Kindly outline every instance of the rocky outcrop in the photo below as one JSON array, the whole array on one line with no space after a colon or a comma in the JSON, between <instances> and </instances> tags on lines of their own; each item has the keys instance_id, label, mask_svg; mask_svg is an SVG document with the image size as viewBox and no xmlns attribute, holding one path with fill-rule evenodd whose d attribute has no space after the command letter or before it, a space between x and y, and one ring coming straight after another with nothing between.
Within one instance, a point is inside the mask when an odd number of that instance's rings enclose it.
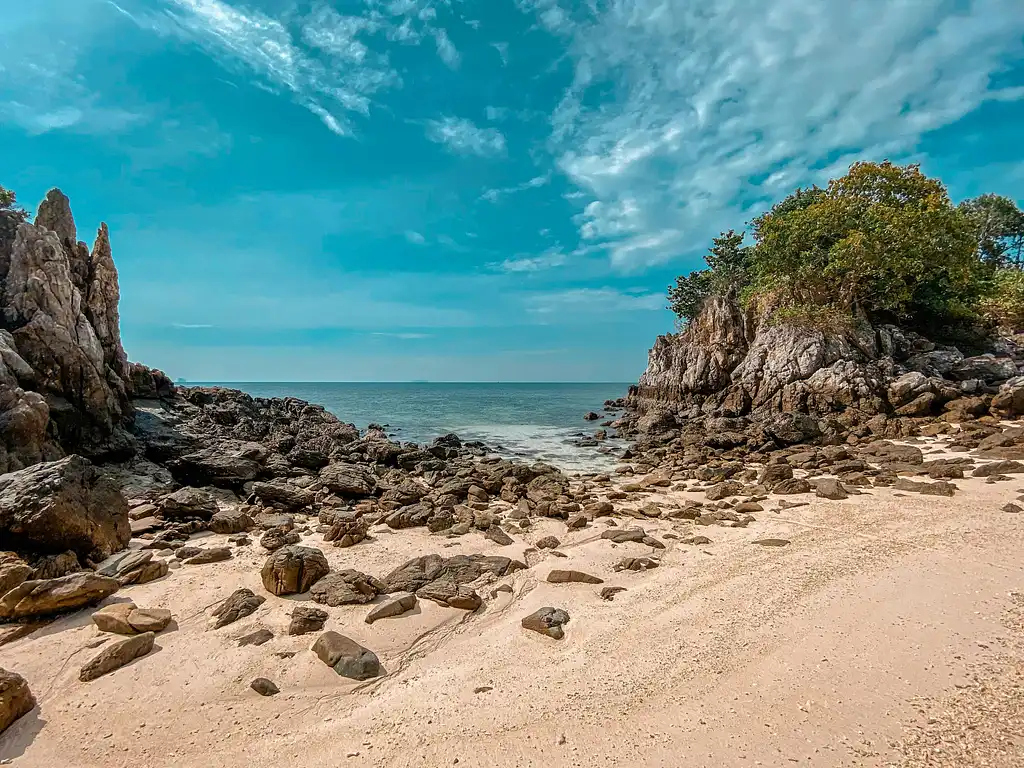
<instances>
[{"instance_id":1,"label":"rocky outcrop","mask_svg":"<svg viewBox=\"0 0 1024 768\"><path fill-rule=\"evenodd\" d=\"M864 425L879 417L889 420L942 417L950 421L972 418L990 412L1001 417L1024 414L1024 348L1011 339L994 340L992 353L968 357L954 347L938 345L917 334L889 325L873 327L864 322L826 328L780 320L776 315L741 310L733 298L717 296L707 301L702 311L682 333L659 337L649 355L649 366L626 400L631 413L621 426L632 435L670 434L690 425L714 435L715 447L723 448L745 443L786 445ZM790 441L772 433L771 424L781 414L805 414L819 423Z\"/></svg>"},{"instance_id":2,"label":"rocky outcrop","mask_svg":"<svg viewBox=\"0 0 1024 768\"><path fill-rule=\"evenodd\" d=\"M80 456L71 456L59 461L39 464L0 477L0 532L6 545L16 549L42 553L74 552L82 562L88 559L99 561L127 546L130 536L128 507L117 485L88 461Z\"/></svg>"},{"instance_id":3,"label":"rocky outcrop","mask_svg":"<svg viewBox=\"0 0 1024 768\"><path fill-rule=\"evenodd\" d=\"M35 699L23 677L14 672L0 668L0 735L17 720L32 710L36 705Z\"/></svg>"},{"instance_id":4,"label":"rocky outcrop","mask_svg":"<svg viewBox=\"0 0 1024 768\"><path fill-rule=\"evenodd\" d=\"M87 572L83 572L47 580L27 580L0 597L0 619L16 620L38 616L45 616L74 610L97 603L117 591L120 585L116 579Z\"/></svg>"}]
</instances>

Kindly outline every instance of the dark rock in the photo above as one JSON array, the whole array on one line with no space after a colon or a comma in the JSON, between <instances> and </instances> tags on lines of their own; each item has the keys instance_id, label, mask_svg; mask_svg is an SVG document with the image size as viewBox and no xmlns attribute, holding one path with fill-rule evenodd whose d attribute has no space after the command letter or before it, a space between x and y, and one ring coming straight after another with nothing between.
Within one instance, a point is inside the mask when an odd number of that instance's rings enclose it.
<instances>
[{"instance_id":1,"label":"dark rock","mask_svg":"<svg viewBox=\"0 0 1024 768\"><path fill-rule=\"evenodd\" d=\"M165 497L160 502L160 517L171 520L177 520L189 518L197 518L205 520L210 520L218 510L217 502L210 493L197 488L185 487Z\"/></svg>"},{"instance_id":2,"label":"dark rock","mask_svg":"<svg viewBox=\"0 0 1024 768\"><path fill-rule=\"evenodd\" d=\"M324 535L324 541L333 543L335 547L347 548L365 540L368 533L368 522L352 513L347 513L345 517L337 517L335 521Z\"/></svg>"},{"instance_id":3,"label":"dark rock","mask_svg":"<svg viewBox=\"0 0 1024 768\"><path fill-rule=\"evenodd\" d=\"M305 606L297 606L292 610L291 619L288 630L288 635L300 635L322 630L323 627L329 617L327 612L316 608Z\"/></svg>"},{"instance_id":4,"label":"dark rock","mask_svg":"<svg viewBox=\"0 0 1024 768\"><path fill-rule=\"evenodd\" d=\"M787 546L791 543L789 540L778 538L763 538L752 542L753 544L768 547L783 547Z\"/></svg>"},{"instance_id":5,"label":"dark rock","mask_svg":"<svg viewBox=\"0 0 1024 768\"><path fill-rule=\"evenodd\" d=\"M42 553L60 553L71 550L81 559L102 559L126 547L131 535L128 517L128 507L116 483L81 456L70 456L62 460L40 464L0 476L0 533L5 547Z\"/></svg>"},{"instance_id":6,"label":"dark rock","mask_svg":"<svg viewBox=\"0 0 1024 768\"><path fill-rule=\"evenodd\" d=\"M152 632L146 632L138 635L108 644L92 659L82 667L79 676L80 682L89 682L124 666L134 660L147 654L153 649L156 634Z\"/></svg>"},{"instance_id":7,"label":"dark rock","mask_svg":"<svg viewBox=\"0 0 1024 768\"><path fill-rule=\"evenodd\" d=\"M560 570L556 569L551 571L546 578L549 583L572 583L576 582L580 583L599 584L603 583L603 579L580 571L572 570Z\"/></svg>"},{"instance_id":8,"label":"dark rock","mask_svg":"<svg viewBox=\"0 0 1024 768\"><path fill-rule=\"evenodd\" d=\"M277 596L307 592L313 584L329 573L329 566L322 552L318 549L296 545L291 545L278 550L269 556L261 571L261 578L266 589Z\"/></svg>"},{"instance_id":9,"label":"dark rock","mask_svg":"<svg viewBox=\"0 0 1024 768\"><path fill-rule=\"evenodd\" d=\"M943 481L931 482L917 482L904 478L898 478L892 486L895 491L903 491L919 493L927 495L953 496L958 487L955 484Z\"/></svg>"},{"instance_id":10,"label":"dark rock","mask_svg":"<svg viewBox=\"0 0 1024 768\"><path fill-rule=\"evenodd\" d=\"M121 585L114 579L89 572L81 572L50 580L27 580L0 597L0 619L16 620L29 617L50 615L78 609L97 603L117 591Z\"/></svg>"},{"instance_id":11,"label":"dark rock","mask_svg":"<svg viewBox=\"0 0 1024 768\"><path fill-rule=\"evenodd\" d=\"M973 477L989 477L993 475L1006 474L1012 474L1024 472L1024 463L1017 461L1007 460L987 463L976 467L971 473Z\"/></svg>"},{"instance_id":12,"label":"dark rock","mask_svg":"<svg viewBox=\"0 0 1024 768\"><path fill-rule=\"evenodd\" d=\"M247 532L254 527L254 522L249 514L239 509L217 511L210 519L209 529L215 533L222 534L234 534Z\"/></svg>"},{"instance_id":13,"label":"dark rock","mask_svg":"<svg viewBox=\"0 0 1024 768\"><path fill-rule=\"evenodd\" d=\"M274 636L270 630L266 629L260 629L240 637L237 643L239 647L248 646L260 646L272 640Z\"/></svg>"},{"instance_id":14,"label":"dark rock","mask_svg":"<svg viewBox=\"0 0 1024 768\"><path fill-rule=\"evenodd\" d=\"M584 415L584 420L589 421L595 421L600 419L600 415L594 412L589 412Z\"/></svg>"},{"instance_id":15,"label":"dark rock","mask_svg":"<svg viewBox=\"0 0 1024 768\"><path fill-rule=\"evenodd\" d=\"M545 607L522 619L521 624L526 629L546 635L557 640L563 639L564 635L563 627L571 620L567 611L550 607Z\"/></svg>"},{"instance_id":16,"label":"dark rock","mask_svg":"<svg viewBox=\"0 0 1024 768\"><path fill-rule=\"evenodd\" d=\"M247 588L240 588L234 592L213 611L212 615L217 618L213 629L218 629L240 619L250 615L256 611L258 607L266 601L265 597L255 594Z\"/></svg>"},{"instance_id":17,"label":"dark rock","mask_svg":"<svg viewBox=\"0 0 1024 768\"><path fill-rule=\"evenodd\" d=\"M559 547L561 543L555 536L545 536L538 540L535 545L539 549L555 549Z\"/></svg>"},{"instance_id":18,"label":"dark rock","mask_svg":"<svg viewBox=\"0 0 1024 768\"><path fill-rule=\"evenodd\" d=\"M0 668L0 734L7 730L12 724L32 710L36 705L36 701L23 677L11 671Z\"/></svg>"},{"instance_id":19,"label":"dark rock","mask_svg":"<svg viewBox=\"0 0 1024 768\"><path fill-rule=\"evenodd\" d=\"M814 487L816 496L827 499L834 500L840 500L848 498L849 494L838 480L830 478L823 478L814 481Z\"/></svg>"},{"instance_id":20,"label":"dark rock","mask_svg":"<svg viewBox=\"0 0 1024 768\"><path fill-rule=\"evenodd\" d=\"M299 510L311 507L315 500L314 494L307 490L283 481L276 480L269 482L256 482L252 484L252 493L264 503L276 505L291 510Z\"/></svg>"},{"instance_id":21,"label":"dark rock","mask_svg":"<svg viewBox=\"0 0 1024 768\"><path fill-rule=\"evenodd\" d=\"M75 552L68 551L63 553L43 556L33 563L33 570L30 578L40 580L58 578L83 569Z\"/></svg>"},{"instance_id":22,"label":"dark rock","mask_svg":"<svg viewBox=\"0 0 1024 768\"><path fill-rule=\"evenodd\" d=\"M376 487L376 481L370 473L357 465L342 463L335 463L324 467L320 472L320 479L332 492L347 498L361 498L371 495Z\"/></svg>"},{"instance_id":23,"label":"dark rock","mask_svg":"<svg viewBox=\"0 0 1024 768\"><path fill-rule=\"evenodd\" d=\"M317 580L310 590L311 598L316 602L332 607L351 604L363 604L371 602L377 595L386 590L385 584L376 578L352 569L347 569L342 571L328 574Z\"/></svg>"},{"instance_id":24,"label":"dark rock","mask_svg":"<svg viewBox=\"0 0 1024 768\"><path fill-rule=\"evenodd\" d=\"M371 679L383 673L379 660L375 654L349 638L329 630L320 636L312 648L320 660L334 669L337 674L359 681Z\"/></svg>"},{"instance_id":25,"label":"dark rock","mask_svg":"<svg viewBox=\"0 0 1024 768\"><path fill-rule=\"evenodd\" d=\"M659 567L660 563L657 559L646 557L625 557L613 567L615 571L621 571L626 570L635 571L648 570Z\"/></svg>"},{"instance_id":26,"label":"dark rock","mask_svg":"<svg viewBox=\"0 0 1024 768\"><path fill-rule=\"evenodd\" d=\"M500 546L505 546L513 544L514 540L497 525L491 525L484 533L485 538L489 539Z\"/></svg>"},{"instance_id":27,"label":"dark rock","mask_svg":"<svg viewBox=\"0 0 1024 768\"><path fill-rule=\"evenodd\" d=\"M232 558L232 553L229 547L213 547L204 549L199 553L182 561L186 565L197 565L214 563L223 561Z\"/></svg>"},{"instance_id":28,"label":"dark rock","mask_svg":"<svg viewBox=\"0 0 1024 768\"><path fill-rule=\"evenodd\" d=\"M779 495L810 493L812 489L808 480L801 478L792 478L794 479L784 480L780 482L772 489L772 493Z\"/></svg>"},{"instance_id":29,"label":"dark rock","mask_svg":"<svg viewBox=\"0 0 1024 768\"><path fill-rule=\"evenodd\" d=\"M610 540L614 543L619 544L629 542L642 542L646 537L646 533L641 529L618 529L614 530L607 530L602 532L601 538Z\"/></svg>"},{"instance_id":30,"label":"dark rock","mask_svg":"<svg viewBox=\"0 0 1024 768\"><path fill-rule=\"evenodd\" d=\"M626 591L626 588L618 586L606 586L608 587L603 587L600 593L600 597L605 600L613 600L614 596L622 592Z\"/></svg>"},{"instance_id":31,"label":"dark rock","mask_svg":"<svg viewBox=\"0 0 1024 768\"><path fill-rule=\"evenodd\" d=\"M239 455L233 451L231 446L216 444L182 456L168 462L168 467L177 481L189 486L213 486L229 488L238 488L243 484L256 478L260 470L259 462Z\"/></svg>"},{"instance_id":32,"label":"dark rock","mask_svg":"<svg viewBox=\"0 0 1024 768\"><path fill-rule=\"evenodd\" d=\"M417 599L415 594L407 592L398 592L390 595L381 603L373 608L364 619L367 624L371 624L380 619L400 616L416 607Z\"/></svg>"},{"instance_id":33,"label":"dark rock","mask_svg":"<svg viewBox=\"0 0 1024 768\"><path fill-rule=\"evenodd\" d=\"M266 678L256 678L250 683L250 687L255 691L262 696L272 696L280 692L278 686L268 679Z\"/></svg>"},{"instance_id":34,"label":"dark rock","mask_svg":"<svg viewBox=\"0 0 1024 768\"><path fill-rule=\"evenodd\" d=\"M260 545L269 551L274 552L286 546L298 544L301 540L301 536L295 530L286 530L284 527L271 529L265 532L260 540Z\"/></svg>"}]
</instances>

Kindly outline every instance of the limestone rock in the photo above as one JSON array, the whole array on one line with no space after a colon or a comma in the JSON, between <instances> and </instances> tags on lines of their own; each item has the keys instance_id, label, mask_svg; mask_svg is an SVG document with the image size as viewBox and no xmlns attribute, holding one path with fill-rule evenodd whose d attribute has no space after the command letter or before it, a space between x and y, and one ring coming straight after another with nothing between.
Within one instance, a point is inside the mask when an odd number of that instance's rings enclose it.
<instances>
[{"instance_id":1,"label":"limestone rock","mask_svg":"<svg viewBox=\"0 0 1024 768\"><path fill-rule=\"evenodd\" d=\"M114 579L89 572L81 572L51 580L27 580L0 597L0 619L17 619L54 614L78 609L98 602L117 591L121 585Z\"/></svg>"},{"instance_id":2,"label":"limestone rock","mask_svg":"<svg viewBox=\"0 0 1024 768\"><path fill-rule=\"evenodd\" d=\"M349 638L332 631L327 631L318 638L312 649L321 661L334 669L337 674L359 681L367 680L379 676L383 672L378 658L373 652Z\"/></svg>"},{"instance_id":3,"label":"limestone rock","mask_svg":"<svg viewBox=\"0 0 1024 768\"><path fill-rule=\"evenodd\" d=\"M564 635L563 627L570 621L569 615L565 610L548 607L542 607L532 614L522 619L521 623L524 628L550 637L557 640L563 639Z\"/></svg>"},{"instance_id":4,"label":"limestone rock","mask_svg":"<svg viewBox=\"0 0 1024 768\"><path fill-rule=\"evenodd\" d=\"M0 668L0 734L7 730L13 723L36 707L36 701L25 679L14 672Z\"/></svg>"},{"instance_id":5,"label":"limestone rock","mask_svg":"<svg viewBox=\"0 0 1024 768\"><path fill-rule=\"evenodd\" d=\"M115 482L81 456L70 456L58 461L39 464L0 477L0 534L6 546L44 553L59 553L70 550L83 560L87 558L99 560L126 547L131 537L127 504Z\"/></svg>"},{"instance_id":6,"label":"limestone rock","mask_svg":"<svg viewBox=\"0 0 1024 768\"><path fill-rule=\"evenodd\" d=\"M305 593L319 580L328 574L330 569L326 559L319 549L295 545L282 548L269 556L261 571L261 577L265 588L270 592L279 596L283 595Z\"/></svg>"},{"instance_id":7,"label":"limestone rock","mask_svg":"<svg viewBox=\"0 0 1024 768\"><path fill-rule=\"evenodd\" d=\"M147 654L152 650L156 635L152 632L146 632L141 634L108 644L92 659L82 667L79 677L81 682L89 682L124 666L135 659Z\"/></svg>"}]
</instances>

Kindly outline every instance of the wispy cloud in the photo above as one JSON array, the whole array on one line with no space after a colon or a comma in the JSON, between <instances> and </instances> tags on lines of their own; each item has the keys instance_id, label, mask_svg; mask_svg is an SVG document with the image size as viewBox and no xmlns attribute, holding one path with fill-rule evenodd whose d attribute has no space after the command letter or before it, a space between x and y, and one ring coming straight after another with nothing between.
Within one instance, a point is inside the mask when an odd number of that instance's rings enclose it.
<instances>
[{"instance_id":1,"label":"wispy cloud","mask_svg":"<svg viewBox=\"0 0 1024 768\"><path fill-rule=\"evenodd\" d=\"M551 174L543 174L545 175L536 176L523 183L503 188L494 188L486 190L481 197L481 198L490 202L497 202L501 197L532 189L540 188L548 184L551 178Z\"/></svg>"},{"instance_id":2,"label":"wispy cloud","mask_svg":"<svg viewBox=\"0 0 1024 768\"><path fill-rule=\"evenodd\" d=\"M209 329L215 327L211 324L185 323L179 323L175 322L177 323L172 323L172 327L179 329Z\"/></svg>"},{"instance_id":3,"label":"wispy cloud","mask_svg":"<svg viewBox=\"0 0 1024 768\"><path fill-rule=\"evenodd\" d=\"M430 141L444 145L451 151L458 154L471 154L479 156L492 156L504 154L506 147L505 136L495 128L481 128L466 118L444 117L437 120L426 120L426 135Z\"/></svg>"},{"instance_id":4,"label":"wispy cloud","mask_svg":"<svg viewBox=\"0 0 1024 768\"><path fill-rule=\"evenodd\" d=\"M562 266L567 262L567 255L559 248L552 248L537 256L519 256L489 265L494 270L507 273L531 273Z\"/></svg>"},{"instance_id":5,"label":"wispy cloud","mask_svg":"<svg viewBox=\"0 0 1024 768\"><path fill-rule=\"evenodd\" d=\"M421 233L411 230L405 232L405 237L411 244L421 245L425 244L425 237Z\"/></svg>"},{"instance_id":6,"label":"wispy cloud","mask_svg":"<svg viewBox=\"0 0 1024 768\"><path fill-rule=\"evenodd\" d=\"M621 291L608 287L595 289L589 288L572 289L560 292L532 294L526 298L526 310L533 314L543 315L569 311L573 312L598 313L663 310L665 303L664 295L657 293Z\"/></svg>"},{"instance_id":7,"label":"wispy cloud","mask_svg":"<svg viewBox=\"0 0 1024 768\"><path fill-rule=\"evenodd\" d=\"M822 181L858 158L912 159L921 139L931 131L952 124L987 100L1020 100L1019 88L999 89L994 82L1007 63L1024 55L1024 21L1018 0L966 0L962 3L921 3L910 0L863 0L857 3L807 3L800 0L724 0L698 4L674 0L620 0L571 12L557 0L518 0L521 7L564 44L574 65L574 79L551 118L551 148L561 169L589 201L577 219L582 240L605 247L615 265L625 269L660 263L684 252L699 249L718 230L736 226L796 186ZM618 93L614 101L598 95Z\"/></svg>"},{"instance_id":8,"label":"wispy cloud","mask_svg":"<svg viewBox=\"0 0 1024 768\"><path fill-rule=\"evenodd\" d=\"M460 56L454 45L443 28L439 28L434 31L434 37L438 55L449 68L456 69L460 63Z\"/></svg>"},{"instance_id":9,"label":"wispy cloud","mask_svg":"<svg viewBox=\"0 0 1024 768\"><path fill-rule=\"evenodd\" d=\"M419 340L433 338L433 334L413 332L373 332L373 336L393 338L404 340Z\"/></svg>"}]
</instances>

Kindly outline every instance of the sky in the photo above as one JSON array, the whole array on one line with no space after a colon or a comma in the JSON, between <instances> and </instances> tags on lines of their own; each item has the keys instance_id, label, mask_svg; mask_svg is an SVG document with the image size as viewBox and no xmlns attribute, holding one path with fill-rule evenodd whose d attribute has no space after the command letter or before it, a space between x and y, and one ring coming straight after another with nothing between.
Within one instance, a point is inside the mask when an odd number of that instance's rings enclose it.
<instances>
[{"instance_id":1,"label":"sky","mask_svg":"<svg viewBox=\"0 0 1024 768\"><path fill-rule=\"evenodd\" d=\"M744 224L795 188L840 176L855 159L915 162L947 183L954 200L991 191L1024 200L1024 13L1018 0L109 0L35 0L7 3L0 17L0 180L31 210L53 185L68 193L83 240L107 221L121 282L122 335L130 357L190 381L632 381L640 375L655 337L674 328L664 293L675 276L698 267L713 235Z\"/></svg>"}]
</instances>

